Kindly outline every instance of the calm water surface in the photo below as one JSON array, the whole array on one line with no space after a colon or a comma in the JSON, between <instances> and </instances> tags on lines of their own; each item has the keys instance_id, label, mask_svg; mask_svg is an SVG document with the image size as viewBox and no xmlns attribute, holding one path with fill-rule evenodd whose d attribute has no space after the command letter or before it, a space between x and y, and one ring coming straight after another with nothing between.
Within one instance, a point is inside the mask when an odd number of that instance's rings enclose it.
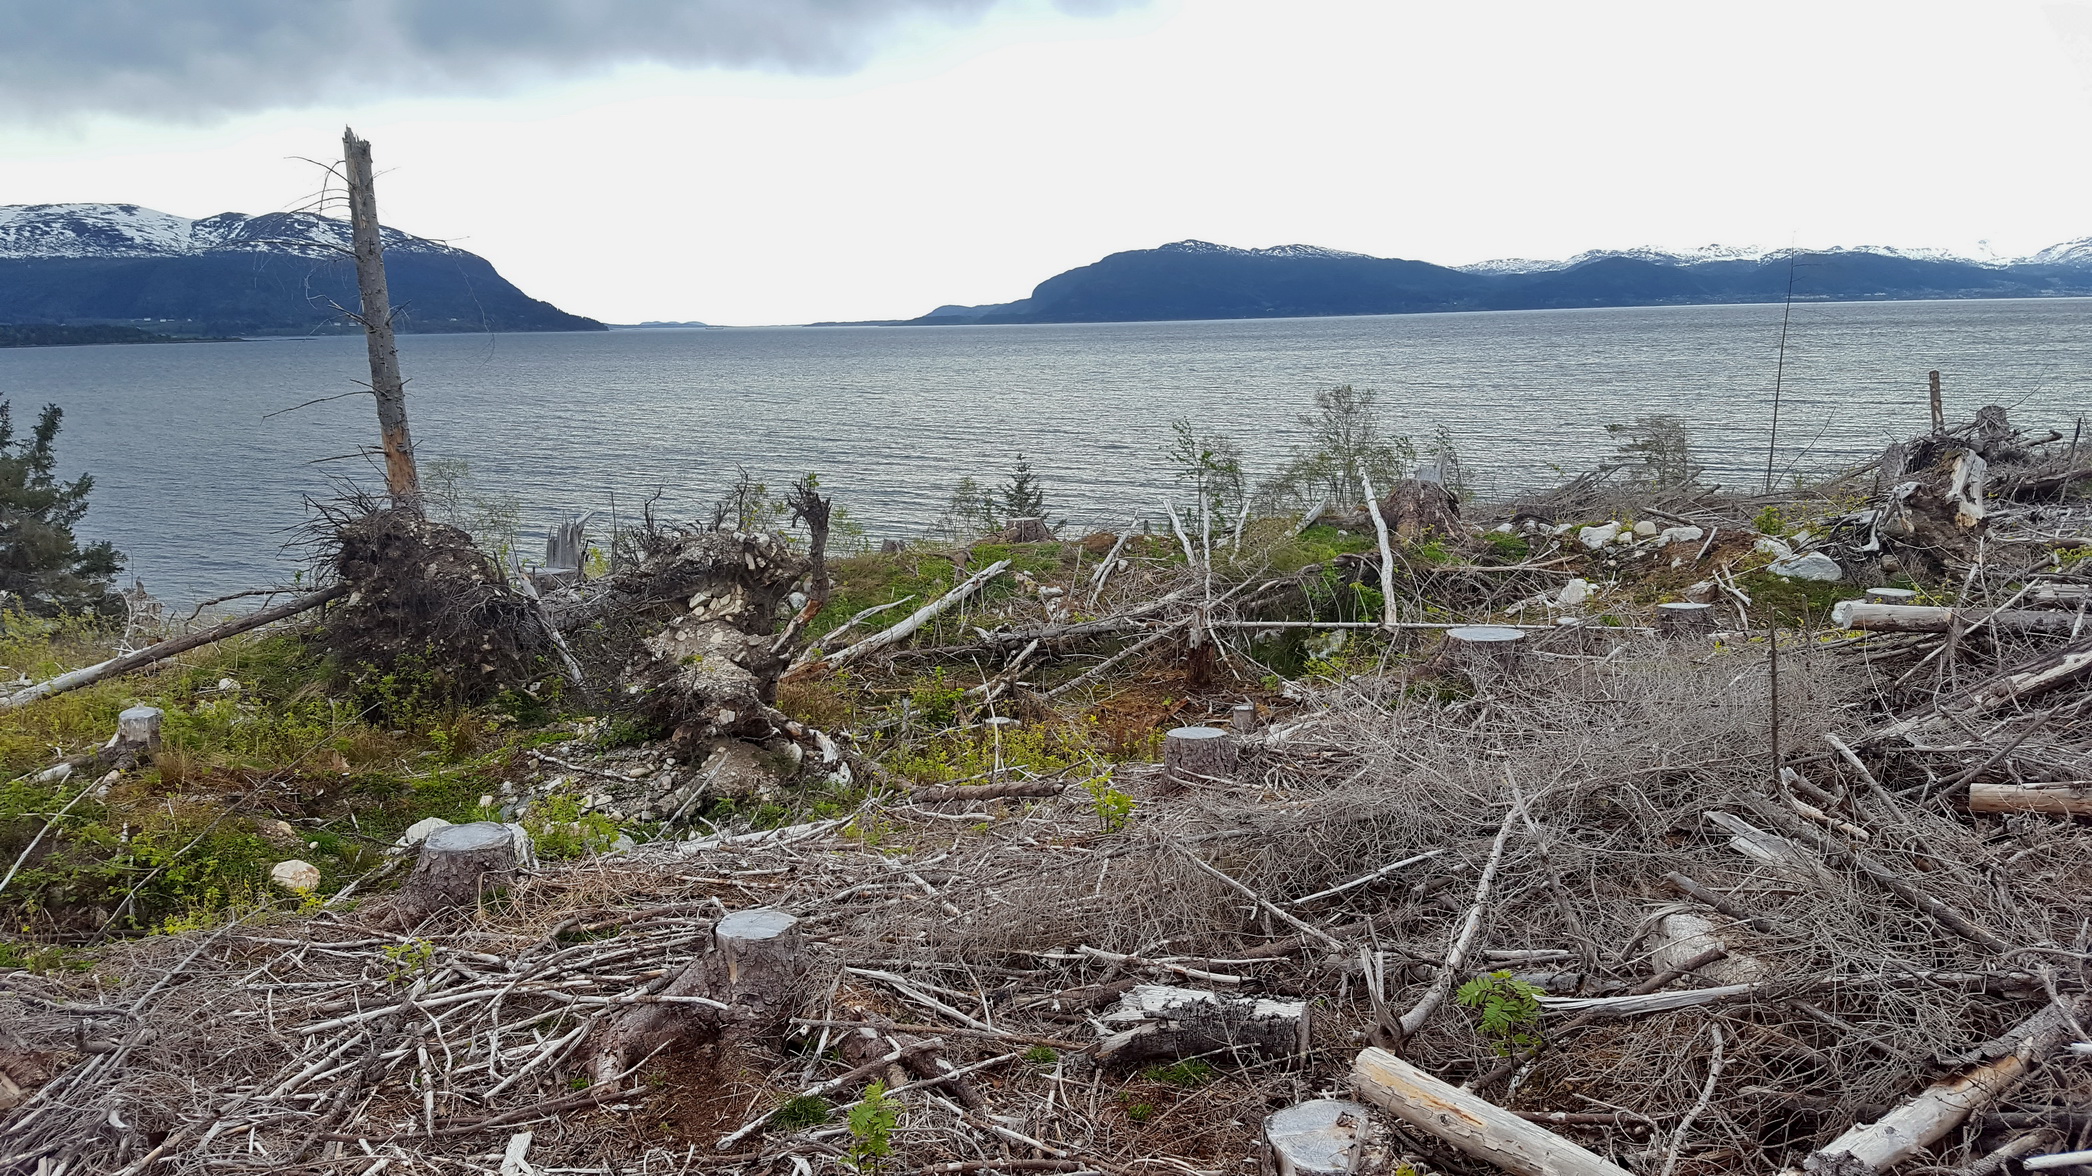
<instances>
[{"instance_id":1,"label":"calm water surface","mask_svg":"<svg viewBox=\"0 0 2092 1176\"><path fill-rule=\"evenodd\" d=\"M1185 323L921 328L779 328L403 338L413 426L421 456L465 459L479 488L521 501L527 537L560 519L661 493L666 512L698 513L742 464L777 487L813 469L874 538L920 534L962 474L996 481L1022 449L1046 477L1052 510L1084 526L1159 511L1170 477L1159 456L1172 418L1189 417L1237 437L1257 474L1281 460L1314 390L1340 382L1383 389L1394 429L1424 442L1444 429L1484 490L1539 484L1612 450L1604 425L1659 411L1686 417L1714 480L1752 486L1763 476L1781 308L1752 306L1487 313ZM84 534L115 541L153 592L180 602L284 578L300 557L284 546L334 476L381 482L356 450L376 437L369 400L357 395L284 412L307 401L351 391L365 372L361 339L336 337L235 343L0 350L0 389L22 418L46 401L63 406L62 467L98 480ZM1951 415L2004 403L2022 424L2068 429L2092 401L2092 300L1797 305L1788 344L1777 464L1812 466L1858 457L1925 424L1925 372L1945 371Z\"/></svg>"}]
</instances>

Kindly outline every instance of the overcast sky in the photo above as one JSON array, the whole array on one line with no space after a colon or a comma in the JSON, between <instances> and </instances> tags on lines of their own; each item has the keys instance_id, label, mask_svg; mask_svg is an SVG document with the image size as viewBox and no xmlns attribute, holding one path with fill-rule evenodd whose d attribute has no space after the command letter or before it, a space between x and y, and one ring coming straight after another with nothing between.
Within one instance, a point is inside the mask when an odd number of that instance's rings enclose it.
<instances>
[{"instance_id":1,"label":"overcast sky","mask_svg":"<svg viewBox=\"0 0 2092 1176\"><path fill-rule=\"evenodd\" d=\"M344 122L374 141L385 221L483 253L530 294L608 321L692 319L731 324L912 316L941 303L1012 300L1043 278L1111 252L1193 237L1249 247L1299 242L1446 263L1634 246L1883 244L2017 255L2092 232L2092 3L2021 0L1656 0L1435 0L141 0L0 0L0 203L127 201L187 216L298 207L319 181L306 157L333 158Z\"/></svg>"}]
</instances>

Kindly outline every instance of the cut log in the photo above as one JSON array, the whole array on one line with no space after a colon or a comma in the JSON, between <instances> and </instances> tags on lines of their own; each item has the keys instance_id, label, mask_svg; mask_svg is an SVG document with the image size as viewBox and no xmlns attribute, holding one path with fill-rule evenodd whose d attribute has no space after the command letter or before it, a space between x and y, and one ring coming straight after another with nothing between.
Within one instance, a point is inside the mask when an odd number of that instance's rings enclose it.
<instances>
[{"instance_id":1,"label":"cut log","mask_svg":"<svg viewBox=\"0 0 2092 1176\"><path fill-rule=\"evenodd\" d=\"M412 927L443 911L477 903L481 897L503 887L525 868L522 842L528 844L519 827L492 822L476 822L437 828L426 836L416 863L394 902L390 918L392 927Z\"/></svg>"},{"instance_id":2,"label":"cut log","mask_svg":"<svg viewBox=\"0 0 2092 1176\"><path fill-rule=\"evenodd\" d=\"M1187 726L1169 730L1165 736L1163 750L1164 777L1167 782L1181 786L1205 780L1232 780L1239 748L1226 729L1202 726Z\"/></svg>"},{"instance_id":3,"label":"cut log","mask_svg":"<svg viewBox=\"0 0 2092 1176\"><path fill-rule=\"evenodd\" d=\"M1309 1040L1308 1006L1304 1001L1278 1000L1156 985L1135 985L1102 1020L1107 1029L1096 1050L1098 1061L1131 1064L1157 1057L1179 1057L1228 1050L1249 1050L1277 1059L1303 1052Z\"/></svg>"},{"instance_id":4,"label":"cut log","mask_svg":"<svg viewBox=\"0 0 2092 1176\"><path fill-rule=\"evenodd\" d=\"M1573 1143L1478 1096L1445 1083L1381 1048L1367 1048L1358 1055L1352 1071L1353 1086L1362 1099L1385 1109L1411 1127L1471 1156L1519 1176L1631 1176L1627 1171Z\"/></svg>"},{"instance_id":5,"label":"cut log","mask_svg":"<svg viewBox=\"0 0 2092 1176\"><path fill-rule=\"evenodd\" d=\"M1705 603L1671 602L1657 605L1655 630L1661 636L1685 637L1714 632L1717 625L1713 605Z\"/></svg>"},{"instance_id":6,"label":"cut log","mask_svg":"<svg viewBox=\"0 0 2092 1176\"><path fill-rule=\"evenodd\" d=\"M658 1002L633 1008L604 1030L593 1046L592 1073L596 1083L607 1083L653 1052L686 1041L761 1038L775 1033L788 1015L806 967L805 942L794 916L773 908L755 908L729 913L715 925L709 951L690 963L663 991Z\"/></svg>"},{"instance_id":7,"label":"cut log","mask_svg":"<svg viewBox=\"0 0 2092 1176\"><path fill-rule=\"evenodd\" d=\"M1891 604L1852 600L1837 603L1832 610L1832 625L1840 628L1879 632L1944 633L1957 624L1964 629L1979 621L1997 631L2069 635L2080 628L2078 617L2072 612L2045 610L2020 610L1958 609L1947 607Z\"/></svg>"},{"instance_id":8,"label":"cut log","mask_svg":"<svg viewBox=\"0 0 2092 1176\"><path fill-rule=\"evenodd\" d=\"M2077 782L2066 784L1973 783L1969 786L1968 807L1971 812L1982 813L2034 812L2071 817L2092 817L2092 783Z\"/></svg>"},{"instance_id":9,"label":"cut log","mask_svg":"<svg viewBox=\"0 0 2092 1176\"><path fill-rule=\"evenodd\" d=\"M2063 1047L2073 1036L2066 1008L2052 1003L1994 1043L1998 1054L1935 1084L1875 1122L1854 1127L1806 1158L1804 1170L1826 1176L1861 1176L1882 1172L1908 1159L1960 1126L1970 1113L1985 1107L2013 1086L2048 1055ZM2092 998L2078 997L2073 1001L2079 1018L2092 1012Z\"/></svg>"},{"instance_id":10,"label":"cut log","mask_svg":"<svg viewBox=\"0 0 2092 1176\"><path fill-rule=\"evenodd\" d=\"M1384 1132L1379 1129L1367 1107L1354 1101L1327 1098L1310 1100L1278 1111L1265 1118L1261 1139L1260 1162L1262 1176L1373 1176L1386 1170L1388 1158Z\"/></svg>"},{"instance_id":11,"label":"cut log","mask_svg":"<svg viewBox=\"0 0 2092 1176\"><path fill-rule=\"evenodd\" d=\"M1513 674L1522 661L1525 650L1525 634L1519 629L1502 626L1460 626L1447 630L1443 649L1450 665L1473 676L1492 677Z\"/></svg>"}]
</instances>

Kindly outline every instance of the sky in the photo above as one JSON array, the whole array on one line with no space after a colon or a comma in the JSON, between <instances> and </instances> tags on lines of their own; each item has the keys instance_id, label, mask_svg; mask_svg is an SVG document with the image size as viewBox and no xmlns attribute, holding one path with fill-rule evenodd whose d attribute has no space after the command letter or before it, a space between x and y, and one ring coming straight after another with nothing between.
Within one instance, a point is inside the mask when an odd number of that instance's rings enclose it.
<instances>
[{"instance_id":1,"label":"sky","mask_svg":"<svg viewBox=\"0 0 2092 1176\"><path fill-rule=\"evenodd\" d=\"M186 216L293 209L308 203L347 123L373 142L385 222L481 253L528 293L604 321L685 320L742 325L915 316L941 304L1010 301L1050 275L1122 250L1193 238L1247 247L1302 243L1451 264L1630 247L1888 245L2010 257L2092 234L2092 0L1659 0L358 0L0 0L0 203L126 201Z\"/></svg>"}]
</instances>

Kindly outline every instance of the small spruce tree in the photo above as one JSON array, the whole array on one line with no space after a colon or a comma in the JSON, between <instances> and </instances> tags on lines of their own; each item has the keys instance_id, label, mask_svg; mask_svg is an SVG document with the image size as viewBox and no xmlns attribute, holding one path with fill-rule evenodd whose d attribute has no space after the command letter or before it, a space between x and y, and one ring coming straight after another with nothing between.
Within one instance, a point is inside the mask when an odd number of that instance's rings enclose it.
<instances>
[{"instance_id":1,"label":"small spruce tree","mask_svg":"<svg viewBox=\"0 0 2092 1176\"><path fill-rule=\"evenodd\" d=\"M68 484L56 480L54 445L63 412L55 404L45 406L29 439L17 439L10 403L0 399L0 595L5 605L45 617L69 614L117 615L122 609L121 599L111 590L111 581L123 569L124 557L105 540L81 548L72 528L86 513L93 479L85 474Z\"/></svg>"},{"instance_id":2,"label":"small spruce tree","mask_svg":"<svg viewBox=\"0 0 2092 1176\"><path fill-rule=\"evenodd\" d=\"M1004 519L1027 518L1043 518L1045 511L1045 496L1043 486L1025 455L1020 452L1015 455L1015 468L1000 493L1001 514Z\"/></svg>"}]
</instances>

